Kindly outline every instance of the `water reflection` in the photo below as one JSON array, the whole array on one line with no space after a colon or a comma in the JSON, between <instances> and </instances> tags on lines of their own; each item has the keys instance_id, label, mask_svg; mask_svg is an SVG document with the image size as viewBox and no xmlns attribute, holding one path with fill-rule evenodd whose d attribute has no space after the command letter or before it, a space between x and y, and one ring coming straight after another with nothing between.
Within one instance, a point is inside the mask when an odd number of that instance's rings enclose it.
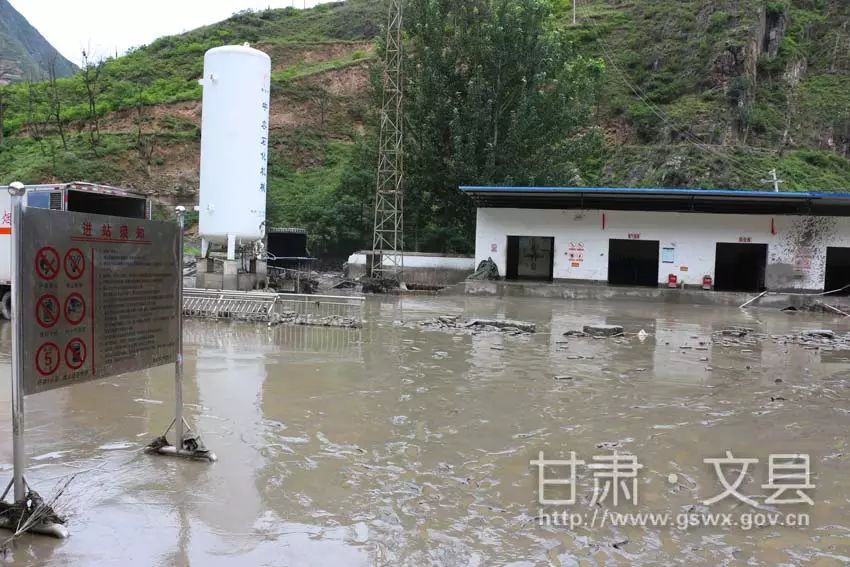
<instances>
[{"instance_id":1,"label":"water reflection","mask_svg":"<svg viewBox=\"0 0 850 567\"><path fill-rule=\"evenodd\" d=\"M173 370L167 367L27 398L29 481L46 488L66 474L80 472L65 498L74 536L64 544L30 538L15 553L16 564L49 565L105 564L126 565L487 565L526 561L528 565L788 563L850 555L845 526L850 525L847 431L850 409L844 393L850 384L850 357L846 352L807 350L769 337L798 331L802 325L846 329L848 323L804 314L791 318L779 313L701 307L484 298L419 297L368 301L364 330L300 328L193 321L186 322L186 418L198 425L220 461L214 465L171 461L137 454L142 445L165 428L173 415ZM584 459L612 450L636 453L645 467L640 499L649 511L677 511L713 494L717 482L701 459L728 451L765 460L770 453L805 452L812 454L817 484L814 530L683 532L646 528L569 531L535 526L535 477L527 461L541 450L554 456L573 450ZM539 326L535 335L425 331L398 324L445 314L530 320ZM625 326L625 337L608 339L564 337L566 331L601 322ZM712 342L713 333L735 324L751 327L765 336L741 345ZM8 327L0 325L0 363L6 369L0 391L8 402ZM9 436L8 403L0 411L0 435ZM674 488L665 481L671 471L689 480ZM10 445L0 447L3 463L11 462ZM587 477L579 483L586 496Z\"/></svg>"}]
</instances>

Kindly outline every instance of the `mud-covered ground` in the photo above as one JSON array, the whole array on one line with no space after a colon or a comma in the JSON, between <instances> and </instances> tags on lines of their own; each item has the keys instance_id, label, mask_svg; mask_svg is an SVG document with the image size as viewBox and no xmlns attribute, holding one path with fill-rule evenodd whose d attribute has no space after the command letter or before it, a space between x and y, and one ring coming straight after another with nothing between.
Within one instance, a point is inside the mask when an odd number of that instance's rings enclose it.
<instances>
[{"instance_id":1,"label":"mud-covered ground","mask_svg":"<svg viewBox=\"0 0 850 567\"><path fill-rule=\"evenodd\" d=\"M27 481L46 496L69 475L77 474L60 502L73 535L66 542L25 536L4 557L16 565L217 566L282 565L537 566L560 565L843 565L850 561L850 401L850 352L833 345L783 339L806 329L850 330L850 323L824 315L670 305L441 297L367 301L367 322L362 330L297 328L186 322L186 398L188 419L197 425L220 461L211 465L150 456L139 451L172 421L173 371L167 368L41 394L27 398ZM543 507L542 512L580 514L597 524L572 527L539 525L537 469L529 463L542 452L549 458L567 458L572 450L583 461L615 453L633 455L642 467L637 476L638 505L592 503L595 470L577 466L575 505ZM811 527L613 527L598 520L608 512L728 513L737 520L747 513L809 513ZM813 505L766 505L770 454L809 454ZM723 492L709 458L724 455L759 459L739 489L756 507L729 498L707 507L702 502ZM536 334L422 328L408 323L444 315L472 318L506 318L537 323ZM0 335L0 437L0 474L11 476L8 362L11 336L7 324ZM562 335L592 322L624 325L626 336L604 339ZM749 327L755 338L725 337L718 332L733 326ZM547 477L567 477L561 469L547 469Z\"/></svg>"}]
</instances>

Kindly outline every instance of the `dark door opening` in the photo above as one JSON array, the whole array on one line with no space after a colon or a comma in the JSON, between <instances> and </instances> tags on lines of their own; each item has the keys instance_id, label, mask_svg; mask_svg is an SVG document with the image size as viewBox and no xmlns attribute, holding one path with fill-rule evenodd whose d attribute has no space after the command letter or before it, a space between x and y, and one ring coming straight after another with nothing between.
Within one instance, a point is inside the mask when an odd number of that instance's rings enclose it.
<instances>
[{"instance_id":1,"label":"dark door opening","mask_svg":"<svg viewBox=\"0 0 850 567\"><path fill-rule=\"evenodd\" d=\"M660 241L626 240L609 239L608 283L614 285L623 285L657 287L659 282L659 253Z\"/></svg>"},{"instance_id":2,"label":"dark door opening","mask_svg":"<svg viewBox=\"0 0 850 567\"><path fill-rule=\"evenodd\" d=\"M554 237L520 236L508 236L506 279L511 280L525 280L552 281L554 264Z\"/></svg>"},{"instance_id":3,"label":"dark door opening","mask_svg":"<svg viewBox=\"0 0 850 567\"><path fill-rule=\"evenodd\" d=\"M850 288L842 289L846 286L850 285L850 248L842 247L828 247L826 255L825 284L824 291L842 290L832 295L841 295L846 296L850 295Z\"/></svg>"},{"instance_id":4,"label":"dark door opening","mask_svg":"<svg viewBox=\"0 0 850 567\"><path fill-rule=\"evenodd\" d=\"M765 280L767 260L767 244L716 243L716 253L714 287L716 291L760 292L765 290Z\"/></svg>"}]
</instances>

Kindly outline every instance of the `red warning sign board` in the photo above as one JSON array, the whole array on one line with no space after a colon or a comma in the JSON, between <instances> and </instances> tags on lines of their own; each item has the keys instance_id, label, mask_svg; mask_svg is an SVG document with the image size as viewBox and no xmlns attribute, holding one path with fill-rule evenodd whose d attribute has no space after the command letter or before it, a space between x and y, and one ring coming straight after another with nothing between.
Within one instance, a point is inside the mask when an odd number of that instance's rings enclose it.
<instances>
[{"instance_id":1,"label":"red warning sign board","mask_svg":"<svg viewBox=\"0 0 850 567\"><path fill-rule=\"evenodd\" d=\"M23 290L22 310L24 375L23 391L27 395L73 384L117 375L175 362L177 355L177 320L180 307L178 294L179 270L179 235L176 223L58 211L29 207L22 210L21 240L21 279Z\"/></svg>"}]
</instances>

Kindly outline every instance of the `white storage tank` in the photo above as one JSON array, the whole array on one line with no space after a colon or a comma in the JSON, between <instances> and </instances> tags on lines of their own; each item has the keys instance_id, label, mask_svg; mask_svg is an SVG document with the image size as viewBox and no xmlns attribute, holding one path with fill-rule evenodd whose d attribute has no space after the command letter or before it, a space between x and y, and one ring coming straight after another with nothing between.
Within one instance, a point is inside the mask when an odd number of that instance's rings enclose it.
<instances>
[{"instance_id":1,"label":"white storage tank","mask_svg":"<svg viewBox=\"0 0 850 567\"><path fill-rule=\"evenodd\" d=\"M221 47L208 50L204 59L202 123L199 228L200 236L208 243L228 244L228 258L234 258L236 246L249 244L263 238L266 215L266 199L271 61L268 55L246 45Z\"/></svg>"}]
</instances>

